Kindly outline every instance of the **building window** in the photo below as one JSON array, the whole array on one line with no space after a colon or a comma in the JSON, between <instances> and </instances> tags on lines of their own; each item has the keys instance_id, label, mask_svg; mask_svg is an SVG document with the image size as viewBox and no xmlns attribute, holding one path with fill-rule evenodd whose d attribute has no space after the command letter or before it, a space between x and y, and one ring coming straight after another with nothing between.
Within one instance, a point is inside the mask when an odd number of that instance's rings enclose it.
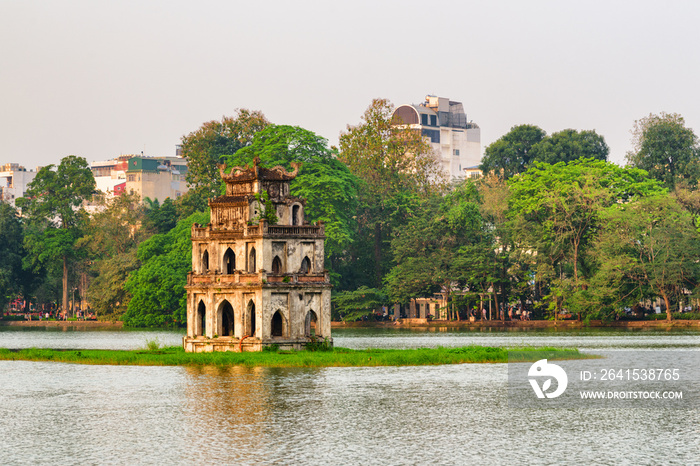
<instances>
[{"instance_id":1,"label":"building window","mask_svg":"<svg viewBox=\"0 0 700 466\"><path fill-rule=\"evenodd\" d=\"M135 182L136 180L136 176L134 175L128 175L127 180L127 181L131 182Z\"/></svg>"},{"instance_id":2,"label":"building window","mask_svg":"<svg viewBox=\"0 0 700 466\"><path fill-rule=\"evenodd\" d=\"M459 156L460 154L460 153L459 149L454 149L453 151L453 155L455 156Z\"/></svg>"},{"instance_id":3,"label":"building window","mask_svg":"<svg viewBox=\"0 0 700 466\"><path fill-rule=\"evenodd\" d=\"M421 124L425 126L429 125L428 124L428 115L426 114L422 114L421 117Z\"/></svg>"},{"instance_id":4,"label":"building window","mask_svg":"<svg viewBox=\"0 0 700 466\"><path fill-rule=\"evenodd\" d=\"M276 255L272 263L272 273L275 274L280 274L281 272L282 266L280 258Z\"/></svg>"},{"instance_id":5,"label":"building window","mask_svg":"<svg viewBox=\"0 0 700 466\"><path fill-rule=\"evenodd\" d=\"M311 272L311 263L308 257L304 257L302 261L300 272L302 274L310 274Z\"/></svg>"},{"instance_id":6,"label":"building window","mask_svg":"<svg viewBox=\"0 0 700 466\"><path fill-rule=\"evenodd\" d=\"M430 115L430 125L433 126L437 126L437 116L435 115Z\"/></svg>"}]
</instances>

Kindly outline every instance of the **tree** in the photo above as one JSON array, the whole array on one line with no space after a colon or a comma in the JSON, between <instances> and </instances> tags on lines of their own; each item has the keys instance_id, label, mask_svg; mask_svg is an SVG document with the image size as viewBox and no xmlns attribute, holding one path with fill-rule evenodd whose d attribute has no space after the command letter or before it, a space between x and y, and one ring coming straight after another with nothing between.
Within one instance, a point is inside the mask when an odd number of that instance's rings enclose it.
<instances>
[{"instance_id":1,"label":"tree","mask_svg":"<svg viewBox=\"0 0 700 466\"><path fill-rule=\"evenodd\" d=\"M385 278L387 294L396 302L407 303L410 299L419 296L428 296L438 291L452 290L453 283L460 282L460 288L468 287L470 291L484 292L494 283L493 274L497 271L494 240L481 214L480 197L475 185L465 180L444 196L436 195L425 200L411 215L411 219L405 227L396 232L391 244L396 264Z\"/></svg>"},{"instance_id":2,"label":"tree","mask_svg":"<svg viewBox=\"0 0 700 466\"><path fill-rule=\"evenodd\" d=\"M673 189L678 181L683 180L695 186L700 175L700 149L697 138L692 129L685 127L685 121L681 115L674 113L669 114L663 112L658 115L653 114L636 121L632 131L633 137L633 151L627 153L627 160L633 166L646 170L650 176L665 184L668 188Z\"/></svg>"},{"instance_id":3,"label":"tree","mask_svg":"<svg viewBox=\"0 0 700 466\"><path fill-rule=\"evenodd\" d=\"M362 286L355 290L336 293L332 296L332 301L334 308L334 314L343 321L355 321L359 319L373 314L376 309L379 309L387 303L387 296L381 290Z\"/></svg>"},{"instance_id":4,"label":"tree","mask_svg":"<svg viewBox=\"0 0 700 466\"><path fill-rule=\"evenodd\" d=\"M530 165L532 158L531 152L533 147L545 138L546 132L537 126L531 125L521 125L512 127L510 132L491 144L486 148L479 168L484 175L493 174L504 180L527 170Z\"/></svg>"},{"instance_id":5,"label":"tree","mask_svg":"<svg viewBox=\"0 0 700 466\"><path fill-rule=\"evenodd\" d=\"M23 275L22 264L24 248L23 247L23 232L19 217L16 209L9 204L4 202L0 202L0 313L4 311L9 301L21 291Z\"/></svg>"},{"instance_id":6,"label":"tree","mask_svg":"<svg viewBox=\"0 0 700 466\"><path fill-rule=\"evenodd\" d=\"M139 268L129 274L125 287L132 297L127 306L127 310L122 319L127 326L139 327L181 326L186 323L186 295L184 287L187 280L187 275L192 266L192 256L191 229L193 223L205 224L209 222L209 213L196 213L185 219L178 222L175 228L164 234L157 234L142 242L138 248Z\"/></svg>"},{"instance_id":7,"label":"tree","mask_svg":"<svg viewBox=\"0 0 700 466\"><path fill-rule=\"evenodd\" d=\"M356 213L358 181L328 147L326 140L310 131L295 126L279 125L271 125L255 135L251 144L226 158L227 166L241 166L252 163L254 157L259 157L263 166L270 167L281 165L290 170L292 162L301 163L298 175L290 184L291 194L306 199L305 215L308 222L321 221L325 224L326 238L325 250L327 263L334 285L346 288L351 280L353 272L346 262L346 252L352 245L355 230L353 217Z\"/></svg>"},{"instance_id":8,"label":"tree","mask_svg":"<svg viewBox=\"0 0 700 466\"><path fill-rule=\"evenodd\" d=\"M88 299L98 318L117 319L125 312L131 296L124 287L129 274L138 268L137 247L150 233L148 228L142 228L146 223L144 208L136 194L124 194L106 201L103 209L92 216L77 246L86 250L91 263L90 270L92 277L87 292Z\"/></svg>"},{"instance_id":9,"label":"tree","mask_svg":"<svg viewBox=\"0 0 700 466\"><path fill-rule=\"evenodd\" d=\"M585 158L606 161L609 153L609 148L605 142L603 137L599 135L593 130L589 130L579 131L571 129L565 129L544 138L533 147L529 154L534 160L551 164L555 164L559 162L570 162L581 158Z\"/></svg>"},{"instance_id":10,"label":"tree","mask_svg":"<svg viewBox=\"0 0 700 466\"><path fill-rule=\"evenodd\" d=\"M222 116L221 121L214 120L205 123L198 129L181 138L183 156L188 162L187 182L192 188L193 193L189 197L196 195L200 201L198 205L202 204L201 200L213 197L220 193L222 182L217 165L223 162L224 156L233 154L241 148L251 143L255 134L268 126L269 122L260 111L253 111L246 109L237 109L235 117Z\"/></svg>"},{"instance_id":11,"label":"tree","mask_svg":"<svg viewBox=\"0 0 700 466\"><path fill-rule=\"evenodd\" d=\"M626 202L644 196L665 191L655 181L647 178L646 172L636 169L626 169L600 160L581 159L568 163L560 162L554 165L538 162L525 173L510 180L511 197L509 203L509 214L514 239L522 251L529 251L531 256L536 262L536 280L554 283L557 310L566 297L584 288L589 274L585 255L601 226L600 218L603 209L617 202Z\"/></svg>"},{"instance_id":12,"label":"tree","mask_svg":"<svg viewBox=\"0 0 700 466\"><path fill-rule=\"evenodd\" d=\"M631 305L659 295L664 301L668 320L672 319L672 299L677 302L685 296L685 290L693 291L700 281L700 236L693 222L692 215L683 209L674 199L663 193L627 203L611 206L607 213L607 224L597 244L596 257L600 265L594 280L601 304L610 306ZM615 295L614 301L608 298Z\"/></svg>"},{"instance_id":13,"label":"tree","mask_svg":"<svg viewBox=\"0 0 700 466\"><path fill-rule=\"evenodd\" d=\"M95 191L95 182L92 172L84 158L71 155L63 158L58 166L50 165L39 170L35 178L28 186L26 197L18 199L17 203L31 225L25 238L25 245L30 255L32 265L35 269L42 266L54 269L60 262L62 266L63 283L62 304L64 310L68 309L68 275L69 263L78 257L81 253L75 246L88 215L81 206L84 201L90 198Z\"/></svg>"},{"instance_id":14,"label":"tree","mask_svg":"<svg viewBox=\"0 0 700 466\"><path fill-rule=\"evenodd\" d=\"M389 270L391 259L389 248L392 231L406 218L404 214L415 196L428 194L442 188L443 183L441 167L430 145L419 132L403 125L392 125L393 104L384 99L375 99L365 112L359 125L347 127L347 131L340 136L340 151L339 158L361 182L359 194L360 203L357 215L360 236L354 262L372 261L369 272L374 276L373 284L376 288L381 285L383 275ZM371 253L370 257L358 257L357 253L361 250Z\"/></svg>"}]
</instances>

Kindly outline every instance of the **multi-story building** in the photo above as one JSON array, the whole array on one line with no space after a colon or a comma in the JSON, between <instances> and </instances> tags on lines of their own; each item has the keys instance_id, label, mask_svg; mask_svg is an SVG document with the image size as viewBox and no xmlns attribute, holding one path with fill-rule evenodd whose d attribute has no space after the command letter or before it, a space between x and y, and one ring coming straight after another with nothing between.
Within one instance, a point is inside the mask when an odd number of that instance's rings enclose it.
<instances>
[{"instance_id":1,"label":"multi-story building","mask_svg":"<svg viewBox=\"0 0 700 466\"><path fill-rule=\"evenodd\" d=\"M187 334L182 341L187 352L232 351L261 351L264 347L274 345L288 349L302 349L307 343L320 339L331 342L330 282L328 273L324 268L324 225L310 224L304 220L305 199L290 195L289 183L298 174L298 164L290 174L281 165L270 169L260 166L257 157L251 166L232 168L230 173L221 172L226 188L226 194L209 201L212 222L205 226L195 224L192 228L192 268L187 281ZM260 200L263 193L267 193L269 204L262 206Z\"/></svg>"},{"instance_id":2,"label":"multi-story building","mask_svg":"<svg viewBox=\"0 0 700 466\"><path fill-rule=\"evenodd\" d=\"M8 163L0 166L0 200L14 205L15 199L25 196L27 186L35 177L39 168L35 171L27 169L17 163Z\"/></svg>"},{"instance_id":3,"label":"multi-story building","mask_svg":"<svg viewBox=\"0 0 700 466\"><path fill-rule=\"evenodd\" d=\"M468 120L461 102L452 101L446 98L428 95L424 103L417 105L400 105L393 113L392 122L397 125L407 125L414 129L420 130L422 135L428 139L438 158L448 179L460 179L466 176L465 168L479 165L481 158L480 128L477 124Z\"/></svg>"},{"instance_id":4,"label":"multi-story building","mask_svg":"<svg viewBox=\"0 0 700 466\"><path fill-rule=\"evenodd\" d=\"M95 177L97 189L109 195L119 195L125 193L136 193L143 199L148 198L162 202L167 198L175 199L187 192L188 188L185 178L187 171L187 164L185 159L181 157L149 157L133 155L124 155L111 160L91 163L91 168Z\"/></svg>"}]
</instances>

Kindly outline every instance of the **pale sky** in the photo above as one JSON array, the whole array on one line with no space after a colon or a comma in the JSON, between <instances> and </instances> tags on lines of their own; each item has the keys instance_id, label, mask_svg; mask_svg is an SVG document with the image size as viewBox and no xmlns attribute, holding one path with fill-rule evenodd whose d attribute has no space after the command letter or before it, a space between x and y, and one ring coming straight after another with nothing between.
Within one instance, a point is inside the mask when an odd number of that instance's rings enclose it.
<instances>
[{"instance_id":1,"label":"pale sky","mask_svg":"<svg viewBox=\"0 0 700 466\"><path fill-rule=\"evenodd\" d=\"M631 147L631 130L635 120L660 111L681 113L690 127L700 134L700 2L692 1L440 1L199 1L0 0L0 164L17 161L28 168L59 162L62 157L75 153L91 162L134 152L154 156L173 155L182 135L197 129L203 122L234 114L236 108L260 109L273 123L302 126L336 143L347 124L356 125L374 97L388 98L396 105L422 102L428 93L463 102L468 118L481 125L482 149L518 124L536 124L549 134L567 128L597 130L611 147L611 160L620 164Z\"/></svg>"}]
</instances>

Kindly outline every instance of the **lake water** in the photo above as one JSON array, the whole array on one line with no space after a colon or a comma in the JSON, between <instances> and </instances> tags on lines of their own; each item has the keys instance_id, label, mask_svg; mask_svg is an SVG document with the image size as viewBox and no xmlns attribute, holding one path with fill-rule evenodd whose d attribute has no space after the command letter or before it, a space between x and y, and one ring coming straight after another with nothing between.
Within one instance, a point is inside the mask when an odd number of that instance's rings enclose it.
<instances>
[{"instance_id":1,"label":"lake water","mask_svg":"<svg viewBox=\"0 0 700 466\"><path fill-rule=\"evenodd\" d=\"M0 463L11 464L520 464L700 464L700 412L695 406L684 409L592 409L582 408L542 409L515 409L508 404L506 363L419 367L275 369L91 366L51 363L0 361ZM558 331L424 331L401 329L349 329L334 331L335 345L353 348L455 346L474 344L505 346L570 346L598 352L634 349L643 361L662 349L700 350L700 333L685 331L614 331L600 330ZM182 334L175 332L20 330L0 327L0 347L102 348L138 348L154 338L167 345L180 345Z\"/></svg>"}]
</instances>

